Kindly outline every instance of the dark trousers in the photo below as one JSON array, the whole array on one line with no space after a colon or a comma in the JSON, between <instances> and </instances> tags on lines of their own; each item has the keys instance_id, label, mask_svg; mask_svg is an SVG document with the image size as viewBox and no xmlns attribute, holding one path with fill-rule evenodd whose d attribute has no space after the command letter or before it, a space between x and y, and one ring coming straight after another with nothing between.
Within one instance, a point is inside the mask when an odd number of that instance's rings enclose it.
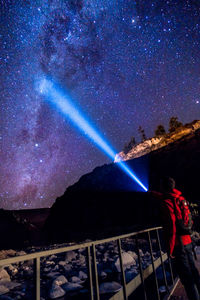
<instances>
[{"instance_id":1,"label":"dark trousers","mask_svg":"<svg viewBox=\"0 0 200 300\"><path fill-rule=\"evenodd\" d=\"M173 253L175 257L173 260L176 271L186 291L189 300L200 300L200 278L199 273L195 265L193 253L192 248L192 244L187 244L189 245L175 247L174 252L175 253Z\"/></svg>"}]
</instances>

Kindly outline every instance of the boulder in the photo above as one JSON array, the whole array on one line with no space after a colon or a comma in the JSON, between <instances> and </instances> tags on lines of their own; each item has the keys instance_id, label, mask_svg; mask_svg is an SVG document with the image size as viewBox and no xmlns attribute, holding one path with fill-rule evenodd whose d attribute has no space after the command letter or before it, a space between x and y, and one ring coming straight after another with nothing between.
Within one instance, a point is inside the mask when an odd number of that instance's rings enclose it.
<instances>
[{"instance_id":1,"label":"boulder","mask_svg":"<svg viewBox=\"0 0 200 300\"><path fill-rule=\"evenodd\" d=\"M2 284L10 290L14 289L14 288L22 286L21 285L21 283L19 283L12 281L9 281L5 282Z\"/></svg>"},{"instance_id":2,"label":"boulder","mask_svg":"<svg viewBox=\"0 0 200 300\"><path fill-rule=\"evenodd\" d=\"M100 277L103 279L105 279L107 277L107 273L103 271L100 273Z\"/></svg>"},{"instance_id":3,"label":"boulder","mask_svg":"<svg viewBox=\"0 0 200 300\"><path fill-rule=\"evenodd\" d=\"M20 251L16 252L16 256L22 256L28 254L26 252L22 250L23 251Z\"/></svg>"},{"instance_id":4,"label":"boulder","mask_svg":"<svg viewBox=\"0 0 200 300\"><path fill-rule=\"evenodd\" d=\"M14 266L10 264L9 266L5 267L5 268L9 275L14 276L18 273L18 269L14 267Z\"/></svg>"},{"instance_id":5,"label":"boulder","mask_svg":"<svg viewBox=\"0 0 200 300\"><path fill-rule=\"evenodd\" d=\"M0 295L1 295L5 294L9 292L9 290L5 285L1 285L0 283Z\"/></svg>"},{"instance_id":6,"label":"boulder","mask_svg":"<svg viewBox=\"0 0 200 300\"><path fill-rule=\"evenodd\" d=\"M16 256L16 251L11 249L7 250L1 250L0 253L0 259L7 259L5 258Z\"/></svg>"},{"instance_id":7,"label":"boulder","mask_svg":"<svg viewBox=\"0 0 200 300\"><path fill-rule=\"evenodd\" d=\"M61 274L57 272L51 272L45 275L49 278L55 278Z\"/></svg>"},{"instance_id":8,"label":"boulder","mask_svg":"<svg viewBox=\"0 0 200 300\"><path fill-rule=\"evenodd\" d=\"M117 292L123 287L117 282L113 281L111 282L105 282L100 284L99 290L100 294L113 293Z\"/></svg>"},{"instance_id":9,"label":"boulder","mask_svg":"<svg viewBox=\"0 0 200 300\"><path fill-rule=\"evenodd\" d=\"M74 251L68 251L67 253L66 251L65 260L65 261L69 262L73 260L74 259L76 259L77 255Z\"/></svg>"},{"instance_id":10,"label":"boulder","mask_svg":"<svg viewBox=\"0 0 200 300\"><path fill-rule=\"evenodd\" d=\"M76 276L72 276L70 279L70 282L75 283L82 283L81 279L80 278Z\"/></svg>"},{"instance_id":11,"label":"boulder","mask_svg":"<svg viewBox=\"0 0 200 300\"><path fill-rule=\"evenodd\" d=\"M63 266L67 265L66 264L66 262L64 261L60 261L59 260L58 265Z\"/></svg>"},{"instance_id":12,"label":"boulder","mask_svg":"<svg viewBox=\"0 0 200 300\"><path fill-rule=\"evenodd\" d=\"M64 268L67 273L71 272L72 268L72 265L68 264L64 266Z\"/></svg>"},{"instance_id":13,"label":"boulder","mask_svg":"<svg viewBox=\"0 0 200 300\"><path fill-rule=\"evenodd\" d=\"M51 255L49 258L50 262L52 260L54 260L58 257L55 255Z\"/></svg>"},{"instance_id":14,"label":"boulder","mask_svg":"<svg viewBox=\"0 0 200 300\"><path fill-rule=\"evenodd\" d=\"M54 285L59 285L59 286L64 284L68 282L68 281L65 276L61 275L57 277L56 277L53 282Z\"/></svg>"},{"instance_id":15,"label":"boulder","mask_svg":"<svg viewBox=\"0 0 200 300\"><path fill-rule=\"evenodd\" d=\"M84 266L86 263L86 259L84 255L80 254L79 255L77 258L77 264L82 265L80 266Z\"/></svg>"},{"instance_id":16,"label":"boulder","mask_svg":"<svg viewBox=\"0 0 200 300\"><path fill-rule=\"evenodd\" d=\"M11 281L10 277L8 273L5 269L1 269L0 272L0 284L5 281Z\"/></svg>"},{"instance_id":17,"label":"boulder","mask_svg":"<svg viewBox=\"0 0 200 300\"><path fill-rule=\"evenodd\" d=\"M51 299L55 299L61 297L65 295L65 292L62 288L62 287L56 284L52 284L52 286L50 290L49 296Z\"/></svg>"},{"instance_id":18,"label":"boulder","mask_svg":"<svg viewBox=\"0 0 200 300\"><path fill-rule=\"evenodd\" d=\"M66 282L63 286L62 284L62 288L66 291L65 292L73 291L77 291L83 288L83 286L78 283L67 282L67 284Z\"/></svg>"},{"instance_id":19,"label":"boulder","mask_svg":"<svg viewBox=\"0 0 200 300\"><path fill-rule=\"evenodd\" d=\"M128 251L128 252L136 261L138 259L138 255L134 252L132 251Z\"/></svg>"},{"instance_id":20,"label":"boulder","mask_svg":"<svg viewBox=\"0 0 200 300\"><path fill-rule=\"evenodd\" d=\"M136 265L136 261L135 260L129 253L125 252L122 253L122 258L124 270L129 266L134 265ZM118 257L115 263L115 266L118 272L121 272L120 264L120 260L119 257Z\"/></svg>"},{"instance_id":21,"label":"boulder","mask_svg":"<svg viewBox=\"0 0 200 300\"><path fill-rule=\"evenodd\" d=\"M85 272L81 271L79 271L79 273L78 277L82 280L86 280L88 277L88 276Z\"/></svg>"}]
</instances>

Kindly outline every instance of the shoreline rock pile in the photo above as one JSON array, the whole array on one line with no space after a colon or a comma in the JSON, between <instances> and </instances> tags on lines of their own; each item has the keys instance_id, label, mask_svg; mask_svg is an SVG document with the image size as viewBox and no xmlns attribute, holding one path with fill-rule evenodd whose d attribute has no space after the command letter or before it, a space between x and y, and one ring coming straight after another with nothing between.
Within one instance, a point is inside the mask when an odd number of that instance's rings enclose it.
<instances>
[{"instance_id":1,"label":"shoreline rock pile","mask_svg":"<svg viewBox=\"0 0 200 300\"><path fill-rule=\"evenodd\" d=\"M77 295L87 296L89 292L89 284L86 249L77 250L41 258L41 299L55 299L59 298L64 299L70 299L70 296ZM34 263L32 259L31 261L27 261L5 266L0 269L0 300L25 299L34 299L33 293L34 289ZM100 294L114 293L118 291L122 288L121 284L120 265L118 250L117 245L114 241L109 243L96 246L96 251L97 265L99 280L99 286ZM125 270L126 282L128 282L138 275L139 270L138 257L134 249L130 247L131 243L128 239L123 241L123 249L122 254L124 270ZM0 257L7 258L5 257L24 255L39 250L33 247L25 251L17 251L11 250L0 252ZM140 247L140 254L144 270L151 262L151 257L147 247ZM159 256L159 252L153 252L154 258Z\"/></svg>"}]
</instances>

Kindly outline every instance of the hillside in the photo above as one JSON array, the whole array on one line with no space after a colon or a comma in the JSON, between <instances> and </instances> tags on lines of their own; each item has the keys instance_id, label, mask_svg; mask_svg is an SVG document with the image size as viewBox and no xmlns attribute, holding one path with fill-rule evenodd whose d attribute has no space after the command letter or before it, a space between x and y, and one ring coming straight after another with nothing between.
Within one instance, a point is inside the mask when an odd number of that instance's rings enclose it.
<instances>
[{"instance_id":1,"label":"hillside","mask_svg":"<svg viewBox=\"0 0 200 300\"><path fill-rule=\"evenodd\" d=\"M92 232L97 238L111 229L112 234L126 231L131 227L144 227L154 225L159 223L159 213L157 200L152 198L150 194L139 191L138 185L120 169L117 163L113 163L95 169L94 171L81 177L77 183L67 189L63 196L57 199L50 211L49 217L47 221L46 228L52 241L76 236L79 237L88 237ZM148 185L151 190L159 190L159 181L161 176L166 175L174 177L177 183L177 188L181 190L186 198L192 202L199 202L200 196L199 186L200 164L200 120L190 125L168 137L156 149L151 146L151 153L149 148L137 153L139 157L127 161L128 165L132 168L143 182Z\"/></svg>"},{"instance_id":2,"label":"hillside","mask_svg":"<svg viewBox=\"0 0 200 300\"><path fill-rule=\"evenodd\" d=\"M153 151L157 150L177 141L192 134L197 130L200 128L200 120L196 120L191 123L185 125L179 128L175 131L171 133L169 133L159 137L154 137L150 139L146 140L142 143L139 144L135 146L126 154L122 151L116 155L115 160L115 162L124 161L130 160L147 154Z\"/></svg>"}]
</instances>

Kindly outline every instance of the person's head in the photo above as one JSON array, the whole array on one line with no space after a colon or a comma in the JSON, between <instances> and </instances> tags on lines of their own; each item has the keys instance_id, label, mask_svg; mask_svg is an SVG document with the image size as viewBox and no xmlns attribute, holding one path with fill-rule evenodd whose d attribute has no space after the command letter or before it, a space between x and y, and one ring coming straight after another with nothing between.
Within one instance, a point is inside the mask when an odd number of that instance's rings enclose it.
<instances>
[{"instance_id":1,"label":"person's head","mask_svg":"<svg viewBox=\"0 0 200 300\"><path fill-rule=\"evenodd\" d=\"M175 187L175 180L173 178L166 176L165 176L161 178L160 183L160 188L162 192L172 192Z\"/></svg>"}]
</instances>

